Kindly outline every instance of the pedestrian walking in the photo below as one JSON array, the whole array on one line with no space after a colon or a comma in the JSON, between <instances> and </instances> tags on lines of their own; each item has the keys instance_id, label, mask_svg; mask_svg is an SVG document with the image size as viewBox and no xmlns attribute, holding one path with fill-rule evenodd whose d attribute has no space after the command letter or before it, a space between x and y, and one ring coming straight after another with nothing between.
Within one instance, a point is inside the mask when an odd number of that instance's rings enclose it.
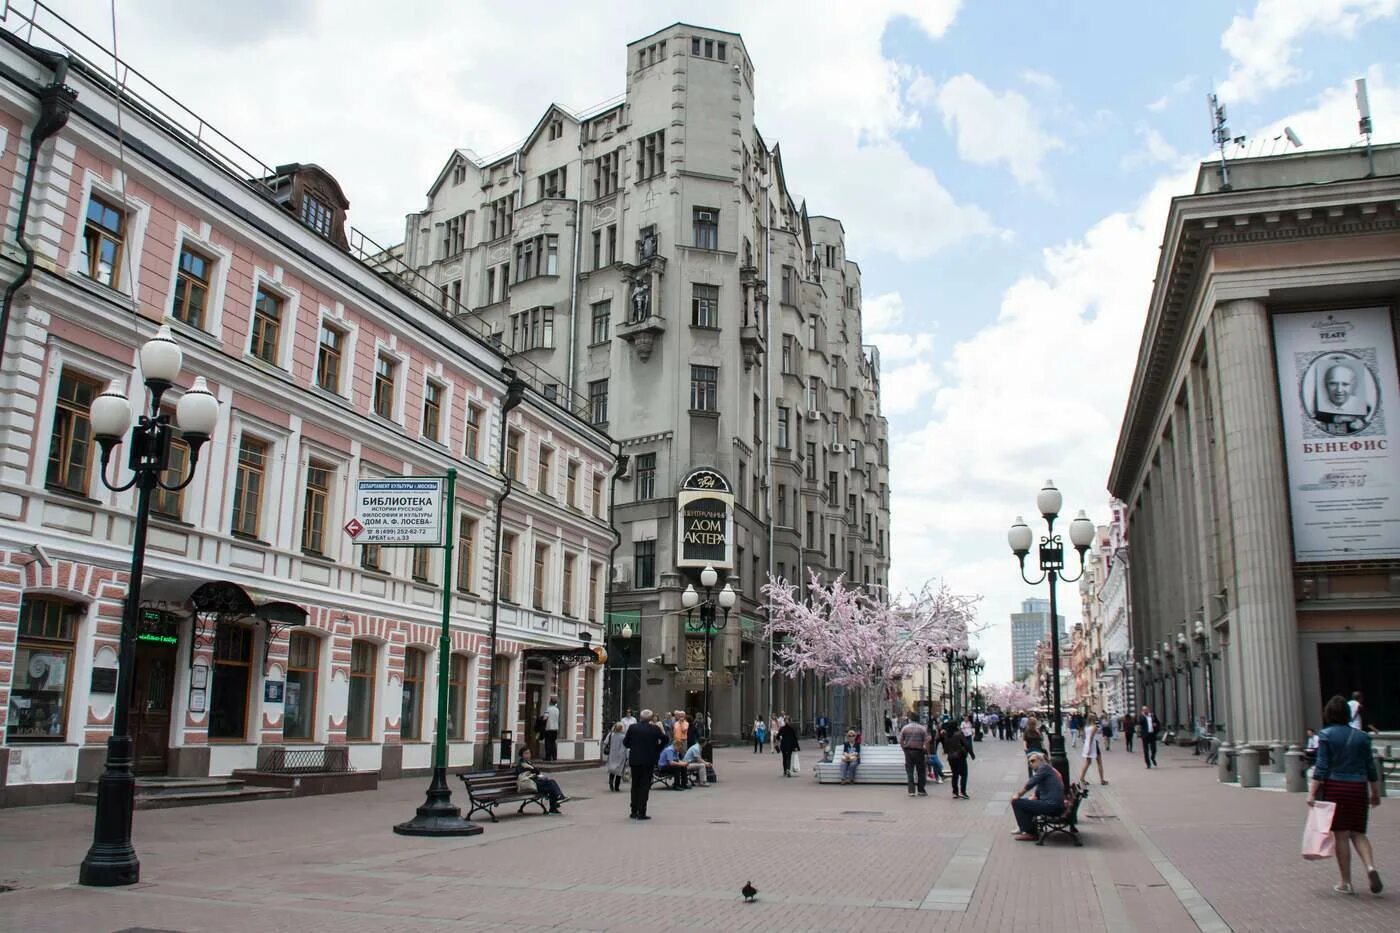
<instances>
[{"instance_id":1,"label":"pedestrian walking","mask_svg":"<svg viewBox=\"0 0 1400 933\"><path fill-rule=\"evenodd\" d=\"M840 784L854 784L860 759L861 744L857 733L853 730L848 730L840 756Z\"/></svg>"},{"instance_id":2,"label":"pedestrian walking","mask_svg":"<svg viewBox=\"0 0 1400 933\"><path fill-rule=\"evenodd\" d=\"M1114 734L1114 730L1111 718L1106 716L1100 716L1098 720L1103 740L1103 751L1111 750L1111 742Z\"/></svg>"},{"instance_id":3,"label":"pedestrian walking","mask_svg":"<svg viewBox=\"0 0 1400 933\"><path fill-rule=\"evenodd\" d=\"M782 757L783 777L792 777L792 757L795 752L800 751L800 747L796 730L790 722L784 722L779 728L775 737L775 743Z\"/></svg>"},{"instance_id":4,"label":"pedestrian walking","mask_svg":"<svg viewBox=\"0 0 1400 933\"><path fill-rule=\"evenodd\" d=\"M970 799L967 794L968 762L969 758L975 758L973 747L973 739L967 736L960 729L951 729L944 732L943 745L947 756L952 777L952 795L954 799Z\"/></svg>"},{"instance_id":5,"label":"pedestrian walking","mask_svg":"<svg viewBox=\"0 0 1400 933\"><path fill-rule=\"evenodd\" d=\"M829 738L830 719L825 715L821 715L817 717L815 722L816 736L819 742Z\"/></svg>"},{"instance_id":6,"label":"pedestrian walking","mask_svg":"<svg viewBox=\"0 0 1400 933\"><path fill-rule=\"evenodd\" d=\"M1142 741L1142 748L1145 764L1149 769L1157 765L1156 758L1159 724L1155 716L1148 706L1143 706L1137 721L1137 732Z\"/></svg>"},{"instance_id":7,"label":"pedestrian walking","mask_svg":"<svg viewBox=\"0 0 1400 933\"><path fill-rule=\"evenodd\" d=\"M942 740L945 725L934 725L931 729L928 756L928 773L933 782L940 785L944 782L943 763L938 753L939 745Z\"/></svg>"},{"instance_id":8,"label":"pedestrian walking","mask_svg":"<svg viewBox=\"0 0 1400 933\"><path fill-rule=\"evenodd\" d=\"M1069 722L1069 729L1072 741L1070 746L1078 747L1080 734L1083 724L1083 718L1077 713L1070 715Z\"/></svg>"},{"instance_id":9,"label":"pedestrian walking","mask_svg":"<svg viewBox=\"0 0 1400 933\"><path fill-rule=\"evenodd\" d=\"M1349 712L1349 723L1350 727L1359 731L1363 729L1363 711L1362 694L1359 690L1352 693L1351 698L1347 703Z\"/></svg>"},{"instance_id":10,"label":"pedestrian walking","mask_svg":"<svg viewBox=\"0 0 1400 933\"><path fill-rule=\"evenodd\" d=\"M1098 739L1098 719L1091 713L1086 720L1084 728L1082 756L1083 762L1079 776L1079 783L1084 784L1091 763L1096 764L1101 785L1109 785L1104 776L1103 764Z\"/></svg>"},{"instance_id":11,"label":"pedestrian walking","mask_svg":"<svg viewBox=\"0 0 1400 933\"><path fill-rule=\"evenodd\" d=\"M608 776L610 791L620 792L624 774L627 767L627 750L624 745L625 729L622 721L615 723L611 732L605 737L602 748L606 758L606 768Z\"/></svg>"},{"instance_id":12,"label":"pedestrian walking","mask_svg":"<svg viewBox=\"0 0 1400 933\"><path fill-rule=\"evenodd\" d=\"M761 754L764 750L767 738L767 727L761 715L755 719L752 727L753 749L753 753L757 754Z\"/></svg>"},{"instance_id":13,"label":"pedestrian walking","mask_svg":"<svg viewBox=\"0 0 1400 933\"><path fill-rule=\"evenodd\" d=\"M1371 738L1365 731L1351 726L1355 713L1342 696L1334 696L1327 702L1323 713L1324 727L1319 735L1318 752L1308 799L1309 807L1317 800L1331 801L1335 806L1331 827L1335 842L1334 850L1340 874L1340 883L1333 888L1337 893L1354 894L1351 879L1351 850L1353 846L1364 863L1371 893L1379 895L1384 887L1375 867L1372 846L1367 836L1368 808L1380 805L1380 774L1372 753Z\"/></svg>"},{"instance_id":14,"label":"pedestrian walking","mask_svg":"<svg viewBox=\"0 0 1400 933\"><path fill-rule=\"evenodd\" d=\"M927 752L931 743L929 731L915 718L911 711L898 736L898 742L904 754L908 793L910 797L916 796L916 785L918 796L927 796L926 786Z\"/></svg>"},{"instance_id":15,"label":"pedestrian walking","mask_svg":"<svg viewBox=\"0 0 1400 933\"><path fill-rule=\"evenodd\" d=\"M653 722L654 714L650 709L643 709L640 716L640 721L630 726L624 735L623 744L628 749L632 783L631 792L631 811L630 818L640 820L650 819L647 810L653 774L661 753L667 742L664 732Z\"/></svg>"},{"instance_id":16,"label":"pedestrian walking","mask_svg":"<svg viewBox=\"0 0 1400 933\"><path fill-rule=\"evenodd\" d=\"M1124 739L1127 752L1132 753L1133 749L1133 743L1136 726L1136 720L1133 714L1130 712L1123 715L1121 719L1121 728Z\"/></svg>"}]
</instances>

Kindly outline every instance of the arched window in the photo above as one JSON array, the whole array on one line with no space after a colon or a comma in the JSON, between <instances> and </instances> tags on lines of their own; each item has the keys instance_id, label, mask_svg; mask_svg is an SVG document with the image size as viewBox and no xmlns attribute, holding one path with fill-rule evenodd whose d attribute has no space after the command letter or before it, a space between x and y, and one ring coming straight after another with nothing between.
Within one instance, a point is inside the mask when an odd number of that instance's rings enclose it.
<instances>
[{"instance_id":1,"label":"arched window","mask_svg":"<svg viewBox=\"0 0 1400 933\"><path fill-rule=\"evenodd\" d=\"M7 741L35 741L60 742L65 740L70 698L75 639L83 611L82 605L54 598L26 596L21 602L6 734Z\"/></svg>"},{"instance_id":2,"label":"arched window","mask_svg":"<svg viewBox=\"0 0 1400 933\"><path fill-rule=\"evenodd\" d=\"M448 738L455 740L465 739L468 718L467 699L469 660L467 656L456 654L450 657L448 708Z\"/></svg>"},{"instance_id":3,"label":"arched window","mask_svg":"<svg viewBox=\"0 0 1400 933\"><path fill-rule=\"evenodd\" d=\"M222 623L216 629L213 664L212 695L210 704L209 733L210 739L242 739L246 737L252 667L254 631L250 626L237 623Z\"/></svg>"},{"instance_id":4,"label":"arched window","mask_svg":"<svg viewBox=\"0 0 1400 933\"><path fill-rule=\"evenodd\" d=\"M289 638L288 663L284 696L284 738L291 740L314 740L316 715L320 641L316 636L306 632L293 632Z\"/></svg>"},{"instance_id":5,"label":"arched window","mask_svg":"<svg viewBox=\"0 0 1400 933\"><path fill-rule=\"evenodd\" d=\"M405 649L400 731L400 737L404 740L415 741L421 739L422 731L422 712L427 651L415 648Z\"/></svg>"},{"instance_id":6,"label":"arched window","mask_svg":"<svg viewBox=\"0 0 1400 933\"><path fill-rule=\"evenodd\" d=\"M355 640L352 644L347 721L347 740L370 741L373 737L375 692L378 647L369 641Z\"/></svg>"}]
</instances>

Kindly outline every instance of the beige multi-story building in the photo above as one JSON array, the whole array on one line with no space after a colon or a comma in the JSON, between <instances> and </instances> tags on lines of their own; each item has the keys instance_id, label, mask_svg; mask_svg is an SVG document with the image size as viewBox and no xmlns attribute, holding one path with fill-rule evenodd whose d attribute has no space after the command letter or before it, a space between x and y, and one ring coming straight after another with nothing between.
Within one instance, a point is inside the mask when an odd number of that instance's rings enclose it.
<instances>
[{"instance_id":1,"label":"beige multi-story building","mask_svg":"<svg viewBox=\"0 0 1400 933\"><path fill-rule=\"evenodd\" d=\"M805 725L822 712L841 720L844 703L811 681L773 683L761 630L767 575L802 581L809 572L846 578L883 594L889 568L887 426L880 412L879 353L862 343L860 269L846 254L843 226L834 218L813 216L787 185L778 145L766 142L755 124L755 69L740 35L678 23L628 45L625 94L587 115L550 105L520 146L486 159L457 149L429 188L427 207L407 218L405 245L385 260L415 288L429 290L449 313L488 335L547 396L582 414L617 440L622 458L613 520L620 542L611 565L609 717L628 707L698 710L702 704L704 639L687 631L679 597L689 579L677 568L677 491L691 470L708 466L723 476L734 498L727 554L715 567L740 596L725 629L714 638L714 731L734 735L756 715L784 710Z\"/></svg>"}]
</instances>

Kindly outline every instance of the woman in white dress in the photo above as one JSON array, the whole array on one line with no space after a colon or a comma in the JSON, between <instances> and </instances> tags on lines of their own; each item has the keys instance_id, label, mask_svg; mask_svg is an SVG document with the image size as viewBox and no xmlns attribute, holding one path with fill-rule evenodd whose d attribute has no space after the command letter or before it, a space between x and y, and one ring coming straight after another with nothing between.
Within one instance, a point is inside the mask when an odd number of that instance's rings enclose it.
<instances>
[{"instance_id":1,"label":"woman in white dress","mask_svg":"<svg viewBox=\"0 0 1400 933\"><path fill-rule=\"evenodd\" d=\"M1086 719L1084 729L1082 754L1083 762L1078 780L1082 785L1085 781L1091 762L1096 764L1101 785L1107 785L1104 775L1099 738L1099 729L1097 719L1093 714L1089 714Z\"/></svg>"}]
</instances>

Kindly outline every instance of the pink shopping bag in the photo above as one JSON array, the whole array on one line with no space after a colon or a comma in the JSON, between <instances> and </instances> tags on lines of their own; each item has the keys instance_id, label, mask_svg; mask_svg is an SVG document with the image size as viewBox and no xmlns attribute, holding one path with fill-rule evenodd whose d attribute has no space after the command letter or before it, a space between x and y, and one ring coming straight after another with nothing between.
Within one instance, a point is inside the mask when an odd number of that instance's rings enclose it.
<instances>
[{"instance_id":1,"label":"pink shopping bag","mask_svg":"<svg viewBox=\"0 0 1400 933\"><path fill-rule=\"evenodd\" d=\"M1334 836L1331 829L1335 808L1335 803L1327 801L1318 801L1308 808L1302 843L1302 855L1304 859L1311 860L1330 859L1334 854Z\"/></svg>"}]
</instances>

